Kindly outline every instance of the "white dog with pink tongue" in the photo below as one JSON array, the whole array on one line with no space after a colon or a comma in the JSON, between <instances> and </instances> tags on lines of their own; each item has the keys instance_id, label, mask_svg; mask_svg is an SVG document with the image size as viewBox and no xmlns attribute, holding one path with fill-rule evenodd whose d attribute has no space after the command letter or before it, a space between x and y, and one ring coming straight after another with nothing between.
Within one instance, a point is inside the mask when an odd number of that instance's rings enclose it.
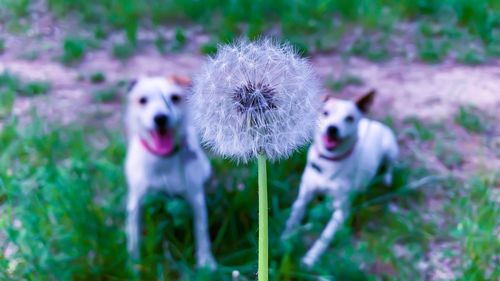
<instances>
[{"instance_id":1,"label":"white dog with pink tongue","mask_svg":"<svg viewBox=\"0 0 500 281\"><path fill-rule=\"evenodd\" d=\"M126 227L128 248L133 257L139 258L140 252L141 217L141 201L146 193L150 191L164 192L168 195L179 195L185 198L191 206L194 218L194 234L196 241L196 253L198 265L214 268L216 264L212 254L208 228L208 220L205 200L204 185L211 175L210 163L201 148L196 134L190 124L186 101L187 89L190 85L190 79L182 76L172 76L168 77L142 77L132 84L129 90L126 118L128 145L125 167L128 186L127 211L127 223Z\"/></svg>"},{"instance_id":2,"label":"white dog with pink tongue","mask_svg":"<svg viewBox=\"0 0 500 281\"><path fill-rule=\"evenodd\" d=\"M307 266L312 266L324 252L348 215L351 203L350 199L354 193L364 189L379 171L383 170L383 180L386 185L390 185L392 181L392 167L398 155L398 147L396 138L391 129L379 122L364 117L372 104L375 92L371 91L355 101L342 100L330 98L326 100L320 114L319 121L314 140L308 152L307 163L302 178L298 196L293 205L290 217L287 222L283 237L287 238L300 222L305 212L306 206L314 196L321 193L331 195L333 199L333 215L318 239L301 261Z\"/></svg>"}]
</instances>

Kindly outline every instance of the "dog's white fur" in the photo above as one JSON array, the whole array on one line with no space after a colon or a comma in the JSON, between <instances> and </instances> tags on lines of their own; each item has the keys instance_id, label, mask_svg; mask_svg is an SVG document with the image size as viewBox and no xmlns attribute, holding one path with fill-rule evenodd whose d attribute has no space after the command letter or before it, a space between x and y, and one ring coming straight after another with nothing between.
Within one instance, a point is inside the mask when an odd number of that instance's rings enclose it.
<instances>
[{"instance_id":1,"label":"dog's white fur","mask_svg":"<svg viewBox=\"0 0 500 281\"><path fill-rule=\"evenodd\" d=\"M314 141L308 152L307 165L303 174L298 197L293 205L291 215L287 222L283 237L287 237L300 222L304 214L307 203L318 193L330 194L333 198L333 214L327 225L316 242L303 258L302 262L307 266L312 266L326 249L348 214L353 193L362 190L373 179L381 165L385 165L384 183L389 186L392 182L392 166L398 155L398 148L395 136L391 130L382 123L364 118L364 115L372 103L374 95L373 91L364 96L356 102L331 98L326 101L319 119L319 124ZM327 150L324 139L330 126L336 126L339 142L334 148Z\"/></svg>"},{"instance_id":2,"label":"dog's white fur","mask_svg":"<svg viewBox=\"0 0 500 281\"><path fill-rule=\"evenodd\" d=\"M142 77L130 88L126 117L128 140L128 146L125 166L128 189L126 230L128 237L128 249L133 257L138 258L140 253L141 200L148 191L157 191L166 193L170 195L182 195L191 206L194 216L194 231L196 242L196 252L198 266L207 266L214 269L216 264L212 254L208 230L208 221L205 201L204 184L211 175L210 163L201 148L195 132L189 123L189 118L186 103L187 85L189 81L185 78L177 76L167 77ZM174 131L175 142L179 149L165 157L158 156L149 151L140 140L149 140L149 132L156 129L154 119L159 113L168 116L168 127ZM141 104L141 99L146 99L146 103Z\"/></svg>"}]
</instances>

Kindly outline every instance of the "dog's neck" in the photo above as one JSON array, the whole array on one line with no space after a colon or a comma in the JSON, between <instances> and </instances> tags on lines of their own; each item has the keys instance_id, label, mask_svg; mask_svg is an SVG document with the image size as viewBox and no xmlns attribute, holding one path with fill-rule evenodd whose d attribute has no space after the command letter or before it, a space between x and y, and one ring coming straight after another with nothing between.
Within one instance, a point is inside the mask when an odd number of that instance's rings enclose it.
<instances>
[{"instance_id":1,"label":"dog's neck","mask_svg":"<svg viewBox=\"0 0 500 281\"><path fill-rule=\"evenodd\" d=\"M316 149L319 157L322 159L330 161L335 161L335 162L344 160L345 159L349 158L353 152L356 146L357 141L358 139L357 134L354 134L354 135L348 138L339 145L339 147L331 151L329 151L323 148L318 147L318 144L315 144Z\"/></svg>"}]
</instances>

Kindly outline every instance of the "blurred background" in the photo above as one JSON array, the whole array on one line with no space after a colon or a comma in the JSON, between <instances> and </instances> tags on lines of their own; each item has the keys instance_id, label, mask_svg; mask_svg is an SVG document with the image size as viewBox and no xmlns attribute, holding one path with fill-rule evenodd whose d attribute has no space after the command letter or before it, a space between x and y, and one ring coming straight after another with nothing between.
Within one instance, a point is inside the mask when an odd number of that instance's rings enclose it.
<instances>
[{"instance_id":1,"label":"blurred background","mask_svg":"<svg viewBox=\"0 0 500 281\"><path fill-rule=\"evenodd\" d=\"M216 53L218 45L242 37L272 36L292 44L305 56L309 57L323 82L325 93L348 99L373 87L379 92L369 118L380 120L395 130L402 152L393 188L385 188L376 180L368 191L355 198L352 214L316 267L308 271L299 265L300 258L318 236L330 215L329 198L318 198L310 207L299 235L286 243L279 239L297 191L306 156L306 148L270 167L270 280L498 280L500 276L500 132L500 0L278 0L274 1L124 0L0 0L0 280L254 280L256 270L257 218L256 165L243 166L211 156L216 177L206 186L210 226L214 254L220 266L215 272L194 269L194 248L190 210L184 200L151 194L145 201L143 259L139 265L131 265L126 252L124 228L126 186L122 167L125 153L123 113L126 84L139 75L194 74L205 56ZM231 272L240 271L240 279L232 279Z\"/></svg>"}]
</instances>

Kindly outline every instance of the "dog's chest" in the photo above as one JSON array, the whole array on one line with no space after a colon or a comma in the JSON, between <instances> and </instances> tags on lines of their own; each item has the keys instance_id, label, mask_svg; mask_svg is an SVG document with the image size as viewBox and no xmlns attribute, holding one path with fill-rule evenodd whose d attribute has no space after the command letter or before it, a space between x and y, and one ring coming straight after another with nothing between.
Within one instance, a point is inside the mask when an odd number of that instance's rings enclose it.
<instances>
[{"instance_id":1,"label":"dog's chest","mask_svg":"<svg viewBox=\"0 0 500 281\"><path fill-rule=\"evenodd\" d=\"M316 188L327 190L332 193L344 192L350 189L354 188L353 181L358 176L353 168L351 161L346 161L336 162L320 159L316 159L308 163L308 171L309 169L308 177L310 177Z\"/></svg>"},{"instance_id":2,"label":"dog's chest","mask_svg":"<svg viewBox=\"0 0 500 281\"><path fill-rule=\"evenodd\" d=\"M362 151L356 150L349 157L341 161L333 161L317 157L312 157L308 162L307 173L306 177L311 179L311 183L318 189L324 190L336 194L359 190L366 186L373 176L376 169L377 162L372 159L367 159L361 156Z\"/></svg>"},{"instance_id":3,"label":"dog's chest","mask_svg":"<svg viewBox=\"0 0 500 281\"><path fill-rule=\"evenodd\" d=\"M148 183L148 187L152 189L157 190L165 191L169 193L179 193L186 189L187 184L186 171L185 172L186 167L181 158L179 157L172 157L171 159L165 160L160 160L152 162L145 166L146 179Z\"/></svg>"},{"instance_id":4,"label":"dog's chest","mask_svg":"<svg viewBox=\"0 0 500 281\"><path fill-rule=\"evenodd\" d=\"M210 173L210 168L209 163L204 163L208 160L197 152L199 151L185 149L172 156L163 158L157 157L152 155L140 147L134 147L133 143L127 157L126 170L129 183L132 187L137 186L141 186L147 189L165 192L171 194L179 194L195 187L204 182Z\"/></svg>"},{"instance_id":5,"label":"dog's chest","mask_svg":"<svg viewBox=\"0 0 500 281\"><path fill-rule=\"evenodd\" d=\"M133 171L134 177L141 177L141 180L148 189L166 192L171 194L180 193L186 188L186 174L180 158L176 156L174 156L167 159L147 159L147 161L142 161L142 165Z\"/></svg>"}]
</instances>

